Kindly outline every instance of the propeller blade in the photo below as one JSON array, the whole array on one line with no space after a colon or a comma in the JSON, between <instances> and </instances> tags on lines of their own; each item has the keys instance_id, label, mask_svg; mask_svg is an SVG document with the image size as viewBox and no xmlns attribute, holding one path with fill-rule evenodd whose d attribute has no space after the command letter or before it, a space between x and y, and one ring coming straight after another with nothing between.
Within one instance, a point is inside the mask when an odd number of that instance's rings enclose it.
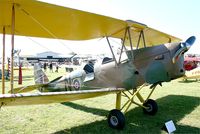
<instances>
[{"instance_id":1,"label":"propeller blade","mask_svg":"<svg viewBox=\"0 0 200 134\"><path fill-rule=\"evenodd\" d=\"M185 43L190 44L191 47L194 43L196 39L196 37L194 36L192 36L186 40Z\"/></svg>"},{"instance_id":2,"label":"propeller blade","mask_svg":"<svg viewBox=\"0 0 200 134\"><path fill-rule=\"evenodd\" d=\"M176 63L176 62L179 58L181 55L182 53L183 55L183 51L184 53L187 49L185 47L181 47L175 54L173 58L172 57L172 62L175 63Z\"/></svg>"},{"instance_id":3,"label":"propeller blade","mask_svg":"<svg viewBox=\"0 0 200 134\"><path fill-rule=\"evenodd\" d=\"M181 48L176 52L172 60L173 64L174 63L178 60L181 55L182 54L183 54L189 50L190 48L194 43L196 39L196 37L194 36L189 37L185 42L184 42L180 44Z\"/></svg>"}]
</instances>

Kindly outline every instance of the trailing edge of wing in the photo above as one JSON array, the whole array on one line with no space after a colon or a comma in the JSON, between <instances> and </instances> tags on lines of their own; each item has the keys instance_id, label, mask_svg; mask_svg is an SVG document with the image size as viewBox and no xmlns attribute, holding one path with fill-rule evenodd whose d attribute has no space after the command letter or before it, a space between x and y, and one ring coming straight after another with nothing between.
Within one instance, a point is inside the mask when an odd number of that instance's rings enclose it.
<instances>
[{"instance_id":1,"label":"trailing edge of wing","mask_svg":"<svg viewBox=\"0 0 200 134\"><path fill-rule=\"evenodd\" d=\"M82 99L95 97L105 95L111 93L115 93L120 91L124 89L98 89L96 90L92 90L74 91L57 92L39 93L31 93L13 94L1 94L0 97L0 104L3 106L7 106L24 105L43 104L53 103L57 103L71 101L78 100Z\"/></svg>"},{"instance_id":2,"label":"trailing edge of wing","mask_svg":"<svg viewBox=\"0 0 200 134\"><path fill-rule=\"evenodd\" d=\"M11 34L11 25L12 7L14 2L15 12L15 34L17 35L37 37L48 38L52 38L70 40L85 40L97 38L101 38L106 36L123 39L124 37L125 30L128 26L131 27L131 31L132 41L134 45L136 44L141 30L143 30L145 37L146 41L146 45L149 46L160 44L168 42L175 42L180 41L180 39L164 33L158 31L154 29L150 28L143 24L135 22L130 20L126 21L92 13L87 12L59 6L41 2L33 0L0 0L0 33L4 32L2 31L4 26L7 34Z\"/></svg>"}]
</instances>

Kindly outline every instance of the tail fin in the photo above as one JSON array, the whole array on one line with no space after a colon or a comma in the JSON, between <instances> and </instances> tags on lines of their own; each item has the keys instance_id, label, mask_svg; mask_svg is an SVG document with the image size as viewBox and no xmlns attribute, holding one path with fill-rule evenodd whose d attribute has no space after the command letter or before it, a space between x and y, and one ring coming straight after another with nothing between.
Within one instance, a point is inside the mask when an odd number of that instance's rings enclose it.
<instances>
[{"instance_id":1,"label":"tail fin","mask_svg":"<svg viewBox=\"0 0 200 134\"><path fill-rule=\"evenodd\" d=\"M46 75L43 71L39 64L37 62L34 66L34 74L35 84L45 84L49 82L49 80Z\"/></svg>"}]
</instances>

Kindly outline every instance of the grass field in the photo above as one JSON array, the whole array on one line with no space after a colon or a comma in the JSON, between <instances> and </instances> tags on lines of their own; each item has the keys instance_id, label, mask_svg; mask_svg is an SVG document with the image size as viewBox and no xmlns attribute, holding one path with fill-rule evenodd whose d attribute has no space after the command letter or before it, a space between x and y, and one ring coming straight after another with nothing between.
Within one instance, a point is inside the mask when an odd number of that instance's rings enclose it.
<instances>
[{"instance_id":1,"label":"grass field","mask_svg":"<svg viewBox=\"0 0 200 134\"><path fill-rule=\"evenodd\" d=\"M142 109L136 106L132 106L130 110L125 114L126 120L126 125L124 129L120 131L112 129L108 127L106 117L109 111L115 107L115 95L113 94L95 98L63 103L61 104L36 105L24 106L2 107L0 111L0 134L14 134L18 133L33 134L46 134L51 133L60 134L64 133L69 134L76 134L80 133L82 134L89 133L94 134L131 133L131 134L135 133L144 134L148 133L153 134L163 134L167 133L161 130L164 123L169 120L173 120L176 126L177 131L176 129L175 133L196 134L200 134L200 81L192 81L182 82L181 80L177 80L169 83L163 83L163 87L158 87L152 97L154 100L155 98L157 102L159 107L158 113L154 116L144 115ZM33 77L33 73L30 69L29 71L23 71L23 85L34 84ZM47 73L51 80L52 79L64 73L64 70L60 70L60 73ZM148 88L145 88L142 93L143 95L147 95ZM15 83L15 87L17 87L17 72L16 71ZM9 89L9 82L6 82L7 90Z\"/></svg>"}]
</instances>

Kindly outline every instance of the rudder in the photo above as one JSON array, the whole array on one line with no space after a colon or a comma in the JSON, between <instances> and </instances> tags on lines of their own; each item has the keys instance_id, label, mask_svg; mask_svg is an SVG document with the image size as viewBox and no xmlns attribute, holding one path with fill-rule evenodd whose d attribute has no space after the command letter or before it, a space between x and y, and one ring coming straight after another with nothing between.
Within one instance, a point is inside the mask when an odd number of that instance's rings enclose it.
<instances>
[{"instance_id":1,"label":"rudder","mask_svg":"<svg viewBox=\"0 0 200 134\"><path fill-rule=\"evenodd\" d=\"M34 66L34 74L35 84L45 84L49 82L49 80L45 73L44 73L42 69L38 63L37 62Z\"/></svg>"}]
</instances>

